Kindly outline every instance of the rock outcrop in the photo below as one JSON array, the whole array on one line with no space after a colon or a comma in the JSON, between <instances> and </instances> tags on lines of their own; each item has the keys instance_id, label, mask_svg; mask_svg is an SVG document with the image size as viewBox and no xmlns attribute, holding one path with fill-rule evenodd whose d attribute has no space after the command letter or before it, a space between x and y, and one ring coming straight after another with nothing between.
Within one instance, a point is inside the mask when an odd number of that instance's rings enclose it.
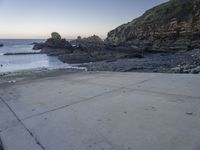
<instances>
[{"instance_id":1,"label":"rock outcrop","mask_svg":"<svg viewBox=\"0 0 200 150\"><path fill-rule=\"evenodd\" d=\"M70 42L73 46L81 48L87 51L90 50L88 51L104 50L106 49L104 41L98 36L96 35L91 36L86 38L81 38L80 36L75 40L70 41Z\"/></svg>"},{"instance_id":2,"label":"rock outcrop","mask_svg":"<svg viewBox=\"0 0 200 150\"><path fill-rule=\"evenodd\" d=\"M52 32L51 35L51 37L52 39L61 40L61 38L60 34L56 32Z\"/></svg>"},{"instance_id":3,"label":"rock outcrop","mask_svg":"<svg viewBox=\"0 0 200 150\"><path fill-rule=\"evenodd\" d=\"M35 50L40 50L44 48L45 46L45 44L43 43L33 43L33 45L34 45L32 49Z\"/></svg>"},{"instance_id":4,"label":"rock outcrop","mask_svg":"<svg viewBox=\"0 0 200 150\"><path fill-rule=\"evenodd\" d=\"M131 52L131 54L125 50L119 50L113 47L106 45L104 41L99 37L95 35L87 38L83 38L79 37L75 40L69 42L64 39L62 39L60 35L57 33L52 33L51 38L47 39L45 43L38 43L34 45L33 49L36 50L41 50L41 53L44 53L53 56L58 56L58 58L62 61L66 63L83 63L101 61L107 60L105 61L111 61L116 60L120 58L126 58L137 57L141 58L142 56L138 54Z\"/></svg>"},{"instance_id":5,"label":"rock outcrop","mask_svg":"<svg viewBox=\"0 0 200 150\"><path fill-rule=\"evenodd\" d=\"M141 50L158 51L171 51L184 50L188 50L196 48L200 48L200 0L170 0L170 1L155 7L145 12L141 17L137 18L130 22L126 24L120 26L112 31L108 33L108 36L106 40L108 44L119 45L127 45L136 47Z\"/></svg>"},{"instance_id":6,"label":"rock outcrop","mask_svg":"<svg viewBox=\"0 0 200 150\"><path fill-rule=\"evenodd\" d=\"M79 37L75 40L69 42L64 39L57 33L52 33L51 38L44 43L35 44L34 49L41 49L41 52L50 55L57 56L62 62L77 64L86 63L88 64L81 64L89 69L87 70L104 71L138 71L157 72L180 73L200 73L200 0L170 0L170 1L155 7L147 11L140 17L109 32L106 40L104 41L96 35L86 38Z\"/></svg>"},{"instance_id":7,"label":"rock outcrop","mask_svg":"<svg viewBox=\"0 0 200 150\"><path fill-rule=\"evenodd\" d=\"M73 48L72 49L72 45L65 39L62 39L60 35L58 33L54 32L51 34L51 38L48 39L44 42L46 43L38 43L33 46L33 50L41 50L42 53L45 53L49 55L56 56L61 55L67 53L71 53Z\"/></svg>"}]
</instances>

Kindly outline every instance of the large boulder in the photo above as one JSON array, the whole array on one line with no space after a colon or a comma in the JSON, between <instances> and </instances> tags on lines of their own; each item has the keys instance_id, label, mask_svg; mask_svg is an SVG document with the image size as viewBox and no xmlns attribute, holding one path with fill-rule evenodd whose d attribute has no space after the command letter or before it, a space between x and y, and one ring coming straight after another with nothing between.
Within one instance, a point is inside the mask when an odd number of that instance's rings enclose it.
<instances>
[{"instance_id":1,"label":"large boulder","mask_svg":"<svg viewBox=\"0 0 200 150\"><path fill-rule=\"evenodd\" d=\"M56 39L50 38L49 40L48 38L46 42L45 42L43 47L41 51L43 53L45 53L52 56L57 56L67 54L72 52L73 51L73 47L72 46L69 42L64 39Z\"/></svg>"},{"instance_id":2,"label":"large boulder","mask_svg":"<svg viewBox=\"0 0 200 150\"><path fill-rule=\"evenodd\" d=\"M57 40L61 40L61 35L60 34L56 32L52 32L51 34L51 38Z\"/></svg>"},{"instance_id":3,"label":"large boulder","mask_svg":"<svg viewBox=\"0 0 200 150\"><path fill-rule=\"evenodd\" d=\"M54 48L67 49L71 49L72 47L72 46L69 42L64 39L60 39L50 38L51 39L46 39L48 40L44 43L45 47Z\"/></svg>"},{"instance_id":4,"label":"large boulder","mask_svg":"<svg viewBox=\"0 0 200 150\"><path fill-rule=\"evenodd\" d=\"M72 45L65 39L62 39L59 33L55 32L54 31L51 35L51 38L47 39L44 43L35 43L33 47L34 50L47 49L72 49Z\"/></svg>"},{"instance_id":5,"label":"large boulder","mask_svg":"<svg viewBox=\"0 0 200 150\"><path fill-rule=\"evenodd\" d=\"M73 52L73 48L71 44L65 39L62 39L60 35L58 33L54 32L51 34L51 38L47 39L44 43L38 43L33 46L33 49L36 50L41 50L41 53L44 53L51 56L58 56L68 54Z\"/></svg>"}]
</instances>

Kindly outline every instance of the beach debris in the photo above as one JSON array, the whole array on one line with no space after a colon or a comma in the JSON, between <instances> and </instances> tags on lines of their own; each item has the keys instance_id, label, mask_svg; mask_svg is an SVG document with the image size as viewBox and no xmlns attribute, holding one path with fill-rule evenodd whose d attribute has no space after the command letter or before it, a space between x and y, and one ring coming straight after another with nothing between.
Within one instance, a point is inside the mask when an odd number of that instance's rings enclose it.
<instances>
[{"instance_id":1,"label":"beach debris","mask_svg":"<svg viewBox=\"0 0 200 150\"><path fill-rule=\"evenodd\" d=\"M7 82L9 83L16 83L16 80L11 80L9 81Z\"/></svg>"}]
</instances>

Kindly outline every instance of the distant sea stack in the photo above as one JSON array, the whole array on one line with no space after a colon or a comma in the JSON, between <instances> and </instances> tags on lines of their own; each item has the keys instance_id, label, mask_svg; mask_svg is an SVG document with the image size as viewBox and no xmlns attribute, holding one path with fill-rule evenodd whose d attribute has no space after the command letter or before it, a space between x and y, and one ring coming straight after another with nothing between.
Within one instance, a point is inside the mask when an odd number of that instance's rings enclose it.
<instances>
[{"instance_id":1,"label":"distant sea stack","mask_svg":"<svg viewBox=\"0 0 200 150\"><path fill-rule=\"evenodd\" d=\"M118 45L125 45L136 46L142 50L165 51L188 50L198 48L200 48L200 0L171 0L167 2L153 8L145 12L141 17L137 18L130 22L126 24L122 25L115 29L109 32L106 40L109 44Z\"/></svg>"}]
</instances>

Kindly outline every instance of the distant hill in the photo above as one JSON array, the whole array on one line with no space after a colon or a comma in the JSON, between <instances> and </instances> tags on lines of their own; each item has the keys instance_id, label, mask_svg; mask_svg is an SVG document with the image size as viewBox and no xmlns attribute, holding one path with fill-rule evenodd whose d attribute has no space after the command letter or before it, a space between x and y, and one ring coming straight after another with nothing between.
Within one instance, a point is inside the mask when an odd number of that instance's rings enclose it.
<instances>
[{"instance_id":1,"label":"distant hill","mask_svg":"<svg viewBox=\"0 0 200 150\"><path fill-rule=\"evenodd\" d=\"M130 22L122 25L115 29L109 32L106 40L107 42L115 45L124 44L129 45L136 46L141 49L152 50L164 50L162 51L171 50L178 50L187 49L200 48L200 0L171 0L167 2L157 6L145 12L141 17L137 18Z\"/></svg>"}]
</instances>

